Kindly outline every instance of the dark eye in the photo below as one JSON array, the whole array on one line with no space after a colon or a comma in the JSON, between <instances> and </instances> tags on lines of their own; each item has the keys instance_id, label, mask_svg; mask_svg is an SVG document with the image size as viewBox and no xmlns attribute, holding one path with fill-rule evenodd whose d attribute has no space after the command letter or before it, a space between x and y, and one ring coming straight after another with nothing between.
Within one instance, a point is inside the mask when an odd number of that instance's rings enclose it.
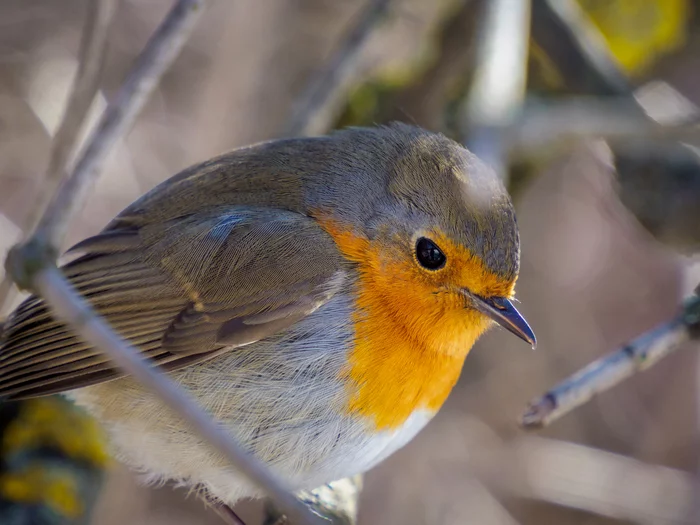
<instances>
[{"instance_id":1,"label":"dark eye","mask_svg":"<svg viewBox=\"0 0 700 525\"><path fill-rule=\"evenodd\" d=\"M446 257L434 242L429 239L422 237L416 242L416 254L418 262L425 268L431 270L436 270L443 267L446 261Z\"/></svg>"}]
</instances>

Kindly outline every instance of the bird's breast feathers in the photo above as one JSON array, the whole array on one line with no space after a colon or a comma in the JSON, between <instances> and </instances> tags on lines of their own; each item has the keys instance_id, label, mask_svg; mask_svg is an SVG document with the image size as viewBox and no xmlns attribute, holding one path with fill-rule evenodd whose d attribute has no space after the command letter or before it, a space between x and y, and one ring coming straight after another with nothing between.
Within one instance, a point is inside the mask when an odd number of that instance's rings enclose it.
<instances>
[{"instance_id":1,"label":"bird's breast feathers","mask_svg":"<svg viewBox=\"0 0 700 525\"><path fill-rule=\"evenodd\" d=\"M368 395L377 385L358 385L348 375L348 358L354 345L355 329L352 319L356 299L354 293L340 293L308 317L281 334L237 349L173 374L174 379L189 390L199 403L225 425L244 447L266 462L296 488L311 488L332 480L366 471L412 439L435 413L434 409L417 405L409 414L400 409L391 426L378 426L378 420L360 410L353 400L359 391ZM151 479L210 480L212 491L231 501L254 492L243 480L231 476L225 461L200 445L199 438L185 430L181 422L162 407L159 400L131 379L126 378L73 391L70 396L95 414L109 429L118 454L124 462L150 474ZM420 391L410 392L398 382L407 370L397 370L395 388L408 397L420 399ZM381 395L387 390L379 388L375 395Z\"/></svg>"}]
</instances>

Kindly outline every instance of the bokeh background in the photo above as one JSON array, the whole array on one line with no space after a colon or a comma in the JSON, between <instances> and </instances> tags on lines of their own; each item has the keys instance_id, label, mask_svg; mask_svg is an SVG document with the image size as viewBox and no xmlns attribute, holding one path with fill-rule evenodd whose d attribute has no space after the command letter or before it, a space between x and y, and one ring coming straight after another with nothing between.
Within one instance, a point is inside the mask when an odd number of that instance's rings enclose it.
<instances>
[{"instance_id":1,"label":"bokeh background","mask_svg":"<svg viewBox=\"0 0 700 525\"><path fill-rule=\"evenodd\" d=\"M597 138L552 145L544 142L514 157L509 175L522 237L522 270L517 289L520 307L537 333L539 345L535 352L508 334L495 329L479 342L467 360L461 379L442 411L414 441L366 476L358 522L373 525L607 524L624 523L663 524L699 523L700 377L696 344L681 349L648 371L603 394L546 429L528 434L517 425L525 403L589 362L676 314L681 301L700 282L696 253L700 244L700 166L695 148L652 140L617 149ZM364 0L209 0L193 35L125 140L114 149L87 205L71 227L68 245L98 231L109 219L146 190L189 165L236 147L280 136L305 88L329 59L368 1ZM650 115L663 122L692 122L700 97L700 47L697 5L689 0L561 0L578 8L615 61L619 78L599 72L573 51L547 20L547 2L534 1L527 98L544 105L574 97L635 97ZM326 125L330 127L404 120L459 137L458 115L475 68L475 42L483 28L483 0L394 0L369 37ZM80 33L89 0L1 0L0 5L0 250L17 242L26 213L36 201L54 133L76 68ZM135 475L112 463L105 472L91 524L217 524L219 519L183 490L168 486L144 489ZM94 118L102 111L134 59L172 3L167 0L121 0L113 20L99 98L94 105ZM249 525L259 523L260 504L244 503L238 509Z\"/></svg>"}]
</instances>

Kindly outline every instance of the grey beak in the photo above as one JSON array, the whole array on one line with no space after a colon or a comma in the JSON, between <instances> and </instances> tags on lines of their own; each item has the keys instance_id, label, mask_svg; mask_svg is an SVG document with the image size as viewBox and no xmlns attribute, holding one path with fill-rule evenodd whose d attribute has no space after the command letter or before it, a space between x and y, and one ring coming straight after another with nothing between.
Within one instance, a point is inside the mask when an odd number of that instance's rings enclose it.
<instances>
[{"instance_id":1,"label":"grey beak","mask_svg":"<svg viewBox=\"0 0 700 525\"><path fill-rule=\"evenodd\" d=\"M501 326L525 341L532 345L532 349L536 348L537 343L535 334L527 322L514 306L508 299L500 297L484 298L469 294L472 299L473 305L476 309L493 320Z\"/></svg>"}]
</instances>

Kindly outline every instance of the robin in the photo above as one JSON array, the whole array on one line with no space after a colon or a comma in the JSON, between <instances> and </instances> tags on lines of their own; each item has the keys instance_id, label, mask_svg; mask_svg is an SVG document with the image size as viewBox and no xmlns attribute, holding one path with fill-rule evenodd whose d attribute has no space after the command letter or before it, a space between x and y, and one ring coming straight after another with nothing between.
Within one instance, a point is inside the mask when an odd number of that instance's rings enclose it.
<instances>
[{"instance_id":1,"label":"robin","mask_svg":"<svg viewBox=\"0 0 700 525\"><path fill-rule=\"evenodd\" d=\"M512 203L499 178L466 149L445 137L402 123L384 127L347 129L328 136L272 141L236 150L182 171L129 205L98 234L69 250L78 256L61 268L70 281L119 334L181 385L248 450L296 489L309 489L368 470L411 440L438 411L456 382L471 346L495 322L535 346L535 335L511 302L519 269L519 237ZM114 368L108 358L76 337L69 327L54 318L40 297L26 299L7 320L0 349L0 398L19 399L64 392L93 415L106 427L118 457L154 482L170 480L201 489L212 499L228 504L261 494L144 388Z\"/></svg>"}]
</instances>

